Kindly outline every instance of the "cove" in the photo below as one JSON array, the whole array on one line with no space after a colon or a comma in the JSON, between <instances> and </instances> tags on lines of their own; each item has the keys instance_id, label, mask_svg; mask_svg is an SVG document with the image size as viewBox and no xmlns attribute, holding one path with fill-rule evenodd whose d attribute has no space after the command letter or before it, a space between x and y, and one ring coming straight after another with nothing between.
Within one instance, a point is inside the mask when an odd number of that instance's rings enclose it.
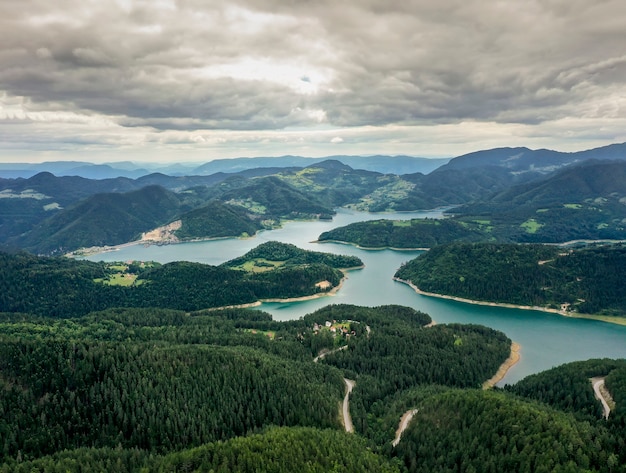
<instances>
[{"instance_id":1,"label":"cove","mask_svg":"<svg viewBox=\"0 0 626 473\"><path fill-rule=\"evenodd\" d=\"M340 291L332 296L299 302L262 304L258 309L271 313L276 320L296 319L329 304L350 304L370 306L389 304L406 305L427 313L438 323L482 324L501 331L521 345L521 359L498 385L511 384L526 376L567 362L595 358L626 358L626 327L592 320L568 318L555 314L536 311L476 305L420 295L408 286L392 279L395 272L401 264L419 255L421 251L367 250L336 243L313 243L322 232L357 221L381 219L441 218L441 211L372 214L340 209L332 221L288 222L281 229L260 232L257 236L247 239L225 239L146 247L139 245L128 246L119 250L90 256L86 259L97 261L154 260L162 263L183 260L216 265L239 256L262 243L274 240L293 244L304 249L359 256L365 264L365 268L348 272L348 277Z\"/></svg>"}]
</instances>

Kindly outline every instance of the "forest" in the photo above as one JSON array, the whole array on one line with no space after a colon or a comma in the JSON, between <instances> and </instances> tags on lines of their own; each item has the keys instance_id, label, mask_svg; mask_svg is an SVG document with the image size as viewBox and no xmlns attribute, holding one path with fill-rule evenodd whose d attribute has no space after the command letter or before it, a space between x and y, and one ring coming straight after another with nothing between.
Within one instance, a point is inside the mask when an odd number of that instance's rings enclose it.
<instances>
[{"instance_id":1,"label":"forest","mask_svg":"<svg viewBox=\"0 0 626 473\"><path fill-rule=\"evenodd\" d=\"M597 360L560 367L489 394L478 389L508 354L510 341L500 332L478 326L453 324L428 327L430 316L403 306L362 307L333 304L295 321L276 322L266 313L245 309L187 312L166 309L122 308L66 319L16 313L0 314L0 471L250 471L377 471L400 472L427 471L624 471L624 427L626 395L626 369L623 360ZM603 375L618 407L607 422L602 419L587 377ZM357 434L343 433L337 408L344 394L343 377L357 380L349 405ZM399 418L408 408L418 411L396 448L391 445ZM347 330L333 334L326 323ZM325 351L329 354L315 362L315 354Z\"/></svg>"},{"instance_id":2,"label":"forest","mask_svg":"<svg viewBox=\"0 0 626 473\"><path fill-rule=\"evenodd\" d=\"M475 300L559 309L586 314L600 314L610 316L626 316L626 294L623 290L623 282L626 275L626 246L622 244L591 246L587 248L566 249L555 246L475 243L455 243L436 247L403 265L396 274L397 278L411 282L423 291Z\"/></svg>"},{"instance_id":3,"label":"forest","mask_svg":"<svg viewBox=\"0 0 626 473\"><path fill-rule=\"evenodd\" d=\"M21 312L60 317L73 317L113 307L158 307L192 311L208 308L251 303L268 298L287 298L309 296L325 292L338 285L344 275L337 267L361 266L362 262L357 258L306 252L280 243L274 243L257 250L269 257L280 257L281 252L292 252L295 259L288 264L275 265L272 271L243 271L229 268L229 262L219 267L189 262L174 262L162 265L152 264L142 270L140 265L97 263L57 257L39 257L25 253L13 254L0 252L0 312ZM245 260L238 259L237 265L254 259L252 257ZM328 281L327 287L318 286L322 281Z\"/></svg>"},{"instance_id":4,"label":"forest","mask_svg":"<svg viewBox=\"0 0 626 473\"><path fill-rule=\"evenodd\" d=\"M458 241L482 241L485 237L484 232L480 232L478 224L472 228L467 224L463 224L451 219L426 219L394 220L382 219L373 221L357 222L322 233L318 238L319 242L330 241L337 241L350 243L367 248L431 248L437 245Z\"/></svg>"},{"instance_id":5,"label":"forest","mask_svg":"<svg viewBox=\"0 0 626 473\"><path fill-rule=\"evenodd\" d=\"M183 262L164 264L146 262L102 263L2 253L0 257L0 472L162 471L317 472L528 471L625 472L626 370L623 360L596 360L559 367L489 393L480 389L510 354L511 340L501 332L476 324L433 324L428 314L398 305L369 307L341 304L329 305L297 320L278 322L262 311L234 307L218 309L230 297L257 297L273 294L303 294L316 281L340 282L341 268L361 266L359 258L304 251L293 246L270 241L219 267ZM585 254L579 259L554 247L504 246L499 256L509 262L530 260L536 266L557 266L558 259L573 258L566 268L583 268L599 259ZM616 404L606 421L588 378L601 375ZM347 379L356 383L349 397L349 411L356 433L346 433L341 408ZM402 415L409 411L416 412L398 444L392 443ZM427 254L442 252L454 261L452 247L437 247ZM610 253L606 261L622 261ZM229 291L210 289L229 285Z\"/></svg>"}]
</instances>

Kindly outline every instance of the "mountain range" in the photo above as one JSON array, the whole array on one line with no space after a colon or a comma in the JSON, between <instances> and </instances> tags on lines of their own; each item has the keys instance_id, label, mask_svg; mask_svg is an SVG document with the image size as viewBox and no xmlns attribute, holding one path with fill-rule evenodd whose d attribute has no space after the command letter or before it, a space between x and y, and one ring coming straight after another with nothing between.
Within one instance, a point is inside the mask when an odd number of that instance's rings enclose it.
<instances>
[{"instance_id":1,"label":"mountain range","mask_svg":"<svg viewBox=\"0 0 626 473\"><path fill-rule=\"evenodd\" d=\"M75 176L56 176L46 171L27 178L0 179L0 245L47 254L69 251L84 247L120 244L139 238L143 232L180 220L183 227L176 231L181 239L249 234L261 228L271 228L285 219L332 218L335 208L343 206L366 211L414 211L456 205L455 213L469 222L492 221L509 228L498 238L526 241L559 241L566 236L574 238L614 238L622 235L626 214L626 144L618 144L592 150L570 153L522 148L503 148L472 153L458 157L429 173L394 174L354 168L338 159L329 159L303 167L293 166L302 157L230 159L232 167L266 163L269 159L290 165L286 167L259 167L232 173L218 172L207 175L174 176L161 173L151 173L135 179L124 177L93 179ZM71 171L73 163L58 163L60 167ZM386 157L389 161L402 162L407 157Z\"/></svg>"}]
</instances>

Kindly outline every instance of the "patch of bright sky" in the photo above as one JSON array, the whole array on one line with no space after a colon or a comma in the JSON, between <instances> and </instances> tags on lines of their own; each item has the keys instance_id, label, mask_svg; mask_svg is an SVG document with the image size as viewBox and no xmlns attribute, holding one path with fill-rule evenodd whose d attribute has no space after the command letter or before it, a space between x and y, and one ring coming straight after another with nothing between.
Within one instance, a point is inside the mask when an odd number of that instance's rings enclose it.
<instances>
[{"instance_id":1,"label":"patch of bright sky","mask_svg":"<svg viewBox=\"0 0 626 473\"><path fill-rule=\"evenodd\" d=\"M243 57L235 59L229 63L209 66L199 69L198 73L202 78L211 79L228 77L237 80L245 80L270 82L285 86L303 95L315 94L329 82L331 78L324 71L316 70L311 66L281 62L268 58Z\"/></svg>"}]
</instances>

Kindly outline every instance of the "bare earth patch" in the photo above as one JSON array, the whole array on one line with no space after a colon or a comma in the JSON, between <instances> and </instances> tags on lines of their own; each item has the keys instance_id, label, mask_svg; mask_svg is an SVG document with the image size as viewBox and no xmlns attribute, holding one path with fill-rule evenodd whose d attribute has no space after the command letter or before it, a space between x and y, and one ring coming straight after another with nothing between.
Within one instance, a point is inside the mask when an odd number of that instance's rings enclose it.
<instances>
[{"instance_id":1,"label":"bare earth patch","mask_svg":"<svg viewBox=\"0 0 626 473\"><path fill-rule=\"evenodd\" d=\"M179 240L174 234L175 231L180 229L182 225L182 220L178 220L167 225L160 227L148 232L143 233L141 237L141 242L160 243L167 243L178 242Z\"/></svg>"},{"instance_id":2,"label":"bare earth patch","mask_svg":"<svg viewBox=\"0 0 626 473\"><path fill-rule=\"evenodd\" d=\"M517 363L520 359L520 353L521 347L517 342L512 342L511 347L511 352L509 357L500 367L497 372L492 378L488 380L483 383L483 389L489 389L493 387L504 378L509 369Z\"/></svg>"}]
</instances>

